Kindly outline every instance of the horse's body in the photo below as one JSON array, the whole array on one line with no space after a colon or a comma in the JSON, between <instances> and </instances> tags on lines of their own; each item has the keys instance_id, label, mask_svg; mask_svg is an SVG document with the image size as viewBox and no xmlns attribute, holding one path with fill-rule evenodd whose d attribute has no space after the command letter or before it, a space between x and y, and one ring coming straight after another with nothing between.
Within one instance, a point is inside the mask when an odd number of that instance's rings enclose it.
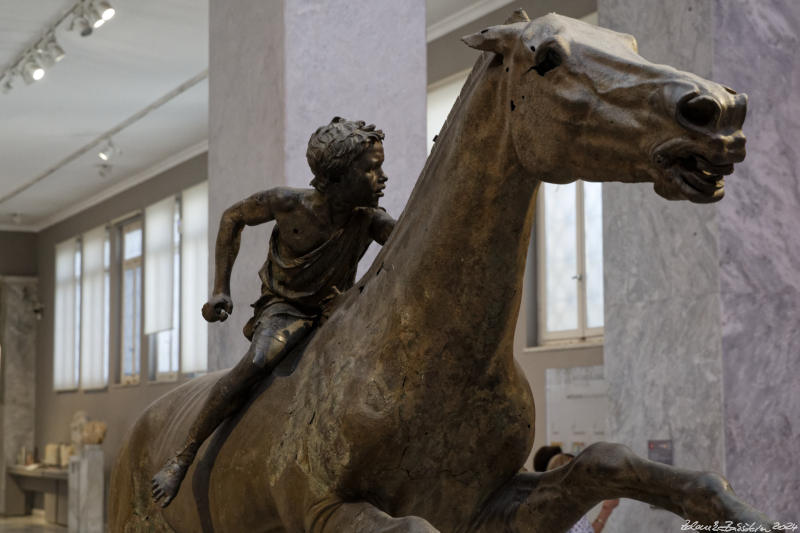
<instances>
[{"instance_id":1,"label":"horse's body","mask_svg":"<svg viewBox=\"0 0 800 533\"><path fill-rule=\"evenodd\" d=\"M167 457L178 448L203 400L220 372L193 380L152 404L136 424L120 454L112 476L110 522L112 531L242 532L275 531L353 532L372 531L564 531L595 503L605 498L628 497L645 500L692 519L764 520L762 516L735 499L722 478L676 470L644 461L615 445L595 445L568 466L547 474L518 474L533 445L534 407L529 385L513 358L512 342L539 180L564 183L580 177L594 180L651 181L663 197L704 202L722 198L721 177L744 157L743 121L746 98L693 75L649 63L636 54L633 38L553 15L529 23L518 13L512 23L464 38L469 45L487 51L479 59L439 137L401 219L369 272L344 296L328 322L313 336L293 374L269 378L239 416L225 423L203 447L174 501L163 511L150 502L150 479Z\"/></svg>"}]
</instances>

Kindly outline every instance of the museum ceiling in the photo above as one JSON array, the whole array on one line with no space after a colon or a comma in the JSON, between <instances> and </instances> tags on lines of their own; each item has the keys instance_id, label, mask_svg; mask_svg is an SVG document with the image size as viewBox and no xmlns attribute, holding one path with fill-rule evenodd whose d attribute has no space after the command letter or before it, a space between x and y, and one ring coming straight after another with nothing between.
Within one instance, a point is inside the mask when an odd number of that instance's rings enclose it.
<instances>
[{"instance_id":1,"label":"museum ceiling","mask_svg":"<svg viewBox=\"0 0 800 533\"><path fill-rule=\"evenodd\" d=\"M0 0L0 70L9 71L21 57L20 70L25 70L26 51L34 51L48 28L55 26L54 38L65 54L62 60L46 68L43 79L27 84L21 74L0 79L0 184L0 231L39 231L207 149L208 97L208 0L108 0L116 11L115 16L86 36L81 36L80 20L69 30L73 16L64 17L76 4L76 0ZM513 7L509 0L427 0L427 27L429 44L446 41L439 51L449 56L450 35L488 19L495 20ZM573 10L572 16L580 16L594 0L525 0L519 6L547 9ZM108 148L109 138L116 152L105 163L97 155ZM41 63L58 56L47 46L50 55L37 54ZM98 6L101 0L84 0Z\"/></svg>"},{"instance_id":2,"label":"museum ceiling","mask_svg":"<svg viewBox=\"0 0 800 533\"><path fill-rule=\"evenodd\" d=\"M111 0L116 16L84 38L77 27L69 32L69 17L55 31L56 39L65 52L65 58L46 70L44 78L28 85L18 76L12 80L13 88L0 96L0 223L3 229L38 229L74 212L105 191L112 191L187 150L203 151L207 133L207 82L204 78L111 137L120 152L109 159L110 168L103 169L98 154L105 146L104 141L80 153L83 149L194 78L205 75L208 63L208 0ZM0 5L0 68L6 69L27 46L34 45L42 32L76 4L74 0L1 0Z\"/></svg>"}]
</instances>

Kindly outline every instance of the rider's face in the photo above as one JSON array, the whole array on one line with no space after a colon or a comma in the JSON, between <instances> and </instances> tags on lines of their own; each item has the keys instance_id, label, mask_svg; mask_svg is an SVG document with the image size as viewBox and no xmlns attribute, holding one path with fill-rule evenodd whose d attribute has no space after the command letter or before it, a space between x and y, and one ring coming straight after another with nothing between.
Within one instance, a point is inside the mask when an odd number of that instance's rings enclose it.
<instances>
[{"instance_id":1,"label":"rider's face","mask_svg":"<svg viewBox=\"0 0 800 533\"><path fill-rule=\"evenodd\" d=\"M353 162L342 185L347 198L356 205L374 207L378 205L379 200L383 195L383 191L387 178L382 169L382 164L384 160L384 153L383 146L380 141L376 141Z\"/></svg>"}]
</instances>

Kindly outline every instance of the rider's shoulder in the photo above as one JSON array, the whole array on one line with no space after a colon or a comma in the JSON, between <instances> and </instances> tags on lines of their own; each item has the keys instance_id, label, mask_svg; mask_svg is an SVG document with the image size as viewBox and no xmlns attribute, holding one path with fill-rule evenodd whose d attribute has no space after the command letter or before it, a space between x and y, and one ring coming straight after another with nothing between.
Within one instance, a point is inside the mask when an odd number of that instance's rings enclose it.
<instances>
[{"instance_id":1,"label":"rider's shoulder","mask_svg":"<svg viewBox=\"0 0 800 533\"><path fill-rule=\"evenodd\" d=\"M273 210L283 212L293 210L304 203L311 190L302 189L287 187L276 187L263 192L268 199Z\"/></svg>"}]
</instances>

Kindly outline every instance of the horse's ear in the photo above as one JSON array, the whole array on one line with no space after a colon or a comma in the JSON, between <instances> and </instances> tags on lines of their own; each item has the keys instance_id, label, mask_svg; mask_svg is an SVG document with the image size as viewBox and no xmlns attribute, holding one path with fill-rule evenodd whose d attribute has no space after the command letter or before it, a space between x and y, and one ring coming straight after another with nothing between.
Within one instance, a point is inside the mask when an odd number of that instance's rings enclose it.
<instances>
[{"instance_id":1,"label":"horse's ear","mask_svg":"<svg viewBox=\"0 0 800 533\"><path fill-rule=\"evenodd\" d=\"M473 34L462 37L462 41L470 47L480 50L494 52L501 55L505 55L511 47L515 40L519 39L519 29L505 25L497 25L485 29Z\"/></svg>"},{"instance_id":2,"label":"horse's ear","mask_svg":"<svg viewBox=\"0 0 800 533\"><path fill-rule=\"evenodd\" d=\"M628 38L629 36L631 42L631 46L634 52L638 54L638 43L636 39L633 35L628 35Z\"/></svg>"},{"instance_id":3,"label":"horse's ear","mask_svg":"<svg viewBox=\"0 0 800 533\"><path fill-rule=\"evenodd\" d=\"M520 8L514 11L508 18L505 22L505 24L511 24L521 22L530 22L530 19L525 10Z\"/></svg>"}]
</instances>

